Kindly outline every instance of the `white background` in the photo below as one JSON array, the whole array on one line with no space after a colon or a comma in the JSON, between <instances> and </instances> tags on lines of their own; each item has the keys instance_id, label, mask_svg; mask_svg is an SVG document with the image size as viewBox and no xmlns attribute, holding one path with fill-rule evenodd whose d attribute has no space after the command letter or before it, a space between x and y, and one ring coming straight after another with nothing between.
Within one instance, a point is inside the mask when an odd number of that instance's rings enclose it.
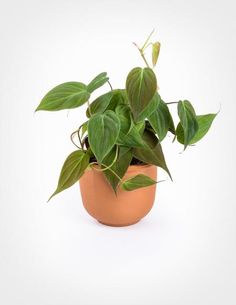
<instances>
[{"instance_id":1,"label":"white background","mask_svg":"<svg viewBox=\"0 0 236 305\"><path fill-rule=\"evenodd\" d=\"M131 305L201 305L236 304L236 259L236 203L235 196L236 148L235 125L236 99L236 39L236 9L234 1L131 1L72 1L68 0L50 1L0 1L0 155L0 303L6 305L90 305L94 304ZM168 181L159 185L155 206L149 215L139 224L124 228L112 228L100 225L86 214L82 206L78 185L59 195L47 205L46 200L54 190L61 166L65 158L74 148L68 137L84 120L84 107L69 112L63 111L55 113L41 112L34 114L34 110L45 93L54 86L65 81L81 81L87 84L98 72L107 71L114 87L122 88L130 68L144 65L131 41L141 43L154 27L156 37L162 44L157 71L161 95L165 101L188 99L194 104L198 114L221 111L205 139L183 153L180 145L171 143L171 138L166 139L163 144L168 164L175 182ZM167 178L160 169L159 178Z\"/></svg>"}]
</instances>

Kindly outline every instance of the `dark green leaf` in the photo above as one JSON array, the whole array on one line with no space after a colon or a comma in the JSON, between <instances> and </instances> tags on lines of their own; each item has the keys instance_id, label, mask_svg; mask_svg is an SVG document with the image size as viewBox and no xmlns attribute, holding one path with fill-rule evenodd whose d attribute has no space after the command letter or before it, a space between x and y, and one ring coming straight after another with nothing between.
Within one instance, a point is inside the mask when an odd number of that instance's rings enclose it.
<instances>
[{"instance_id":1,"label":"dark green leaf","mask_svg":"<svg viewBox=\"0 0 236 305\"><path fill-rule=\"evenodd\" d=\"M88 91L91 93L106 83L109 79L106 72L103 72L98 75L89 83L88 87Z\"/></svg>"},{"instance_id":2,"label":"dark green leaf","mask_svg":"<svg viewBox=\"0 0 236 305\"><path fill-rule=\"evenodd\" d=\"M133 154L135 158L142 161L147 164L153 164L164 169L169 175L171 179L171 175L167 167L164 156L163 154L161 145L155 135L150 131L145 130L144 135L143 133L143 138L146 144L146 148L134 148L133 150Z\"/></svg>"},{"instance_id":3,"label":"dark green leaf","mask_svg":"<svg viewBox=\"0 0 236 305\"><path fill-rule=\"evenodd\" d=\"M101 114L96 114L91 117L88 124L88 138L90 146L97 160L97 161L101 163L103 159L109 152L115 144L117 140L119 134L120 128L120 122L118 118L114 112L110 110L108 110Z\"/></svg>"},{"instance_id":4,"label":"dark green leaf","mask_svg":"<svg viewBox=\"0 0 236 305\"><path fill-rule=\"evenodd\" d=\"M138 67L131 70L127 77L126 84L126 88L130 106L134 116L135 122L139 116L149 104L155 93L157 88L157 84L156 77L152 69L148 68L143 69Z\"/></svg>"},{"instance_id":5,"label":"dark green leaf","mask_svg":"<svg viewBox=\"0 0 236 305\"><path fill-rule=\"evenodd\" d=\"M102 95L97 98L90 104L90 108L88 109L87 109L86 113L87 117L90 117L90 113L91 115L95 114L102 113L108 108L109 103L110 103L113 96L113 92L111 91L108 92Z\"/></svg>"},{"instance_id":6,"label":"dark green leaf","mask_svg":"<svg viewBox=\"0 0 236 305\"><path fill-rule=\"evenodd\" d=\"M108 181L112 187L115 192L120 180L118 178L113 172L115 172L122 179L127 170L130 164L132 157L132 153L130 148L120 146L117 160L110 169L105 170L104 173ZM113 161L115 157L116 153L116 148L114 147L108 155L104 158L103 163L107 166L109 166Z\"/></svg>"},{"instance_id":7,"label":"dark green leaf","mask_svg":"<svg viewBox=\"0 0 236 305\"><path fill-rule=\"evenodd\" d=\"M161 44L160 46L160 42L156 42L152 44L152 60L153 66L154 68L156 64L159 56L160 48Z\"/></svg>"},{"instance_id":8,"label":"dark green leaf","mask_svg":"<svg viewBox=\"0 0 236 305\"><path fill-rule=\"evenodd\" d=\"M36 110L36 111L40 110L55 111L66 109L70 109L78 107L82 105L89 99L90 95L90 94L87 90L87 86L82 83L76 82L69 82L58 85L54 88L46 94L46 95L42 100Z\"/></svg>"},{"instance_id":9,"label":"dark green leaf","mask_svg":"<svg viewBox=\"0 0 236 305\"><path fill-rule=\"evenodd\" d=\"M197 132L190 142L190 145L195 143L202 139L206 134L210 128L212 124L212 123L215 118L217 114L208 114L204 115L198 115L197 118L198 125L199 127ZM176 130L177 138L178 141L182 144L184 144L184 131L182 125L179 123Z\"/></svg>"},{"instance_id":10,"label":"dark green leaf","mask_svg":"<svg viewBox=\"0 0 236 305\"><path fill-rule=\"evenodd\" d=\"M158 136L160 141L162 141L165 137L170 127L172 127L173 129L174 125L173 120L169 111L168 107L164 101L160 100L155 111L150 115L148 119L153 129L154 129Z\"/></svg>"},{"instance_id":11,"label":"dark green leaf","mask_svg":"<svg viewBox=\"0 0 236 305\"><path fill-rule=\"evenodd\" d=\"M117 144L130 147L144 147L144 142L142 138L138 128L140 128L140 124L136 126L133 121L130 109L128 105L120 105L116 108L116 112L119 118L121 126L119 136L117 140Z\"/></svg>"},{"instance_id":12,"label":"dark green leaf","mask_svg":"<svg viewBox=\"0 0 236 305\"><path fill-rule=\"evenodd\" d=\"M141 113L138 117L137 121L142 121L147 118L150 117L151 114L157 109L158 105L159 104L161 99L160 95L156 92L148 105Z\"/></svg>"},{"instance_id":13,"label":"dark green leaf","mask_svg":"<svg viewBox=\"0 0 236 305\"><path fill-rule=\"evenodd\" d=\"M64 190L70 187L79 180L88 166L90 157L89 153L84 152L80 150L77 150L70 154L67 158L63 165L59 179L58 185L56 190L49 199L49 200L54 196Z\"/></svg>"},{"instance_id":14,"label":"dark green leaf","mask_svg":"<svg viewBox=\"0 0 236 305\"><path fill-rule=\"evenodd\" d=\"M128 191L132 191L139 188L146 187L153 185L157 183L156 181L152 179L148 176L141 174L140 174L126 180L122 182L121 187L123 190Z\"/></svg>"},{"instance_id":15,"label":"dark green leaf","mask_svg":"<svg viewBox=\"0 0 236 305\"><path fill-rule=\"evenodd\" d=\"M178 106L178 113L180 120L182 126L184 131L184 147L186 148L190 143L193 138L194 137L198 130L198 124L194 108L193 107L189 101L185 100L183 101L179 101Z\"/></svg>"},{"instance_id":16,"label":"dark green leaf","mask_svg":"<svg viewBox=\"0 0 236 305\"><path fill-rule=\"evenodd\" d=\"M120 105L128 104L128 100L126 92L126 90L122 89L115 89L117 90L113 90L113 95L110 103L107 108L107 110L111 110L115 111L116 107L118 107Z\"/></svg>"}]
</instances>

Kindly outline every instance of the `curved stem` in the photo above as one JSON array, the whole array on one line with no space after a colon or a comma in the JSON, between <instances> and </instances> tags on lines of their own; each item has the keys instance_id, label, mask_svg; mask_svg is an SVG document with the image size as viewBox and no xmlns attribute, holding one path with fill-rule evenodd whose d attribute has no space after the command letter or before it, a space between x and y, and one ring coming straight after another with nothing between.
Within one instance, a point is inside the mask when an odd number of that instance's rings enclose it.
<instances>
[{"instance_id":1,"label":"curved stem","mask_svg":"<svg viewBox=\"0 0 236 305\"><path fill-rule=\"evenodd\" d=\"M90 108L90 104L89 100L87 100L88 110L90 117L92 116Z\"/></svg>"},{"instance_id":2,"label":"curved stem","mask_svg":"<svg viewBox=\"0 0 236 305\"><path fill-rule=\"evenodd\" d=\"M71 134L70 138L72 143L78 148L84 150L83 147L82 141L80 135L80 131L83 125L82 125L78 128L79 129L75 131ZM74 142L73 137L76 133L77 133L80 144L80 147Z\"/></svg>"},{"instance_id":3,"label":"curved stem","mask_svg":"<svg viewBox=\"0 0 236 305\"><path fill-rule=\"evenodd\" d=\"M105 168L110 170L108 171L110 171L120 180L118 181L122 181L121 177L117 176L119 175L117 174L110 168ZM94 162L90 163L90 167L92 165L96 165L94 164L98 165L98 162ZM100 169L98 169L94 167L93 168L98 171L103 171ZM105 164L101 163L102 166L107 166Z\"/></svg>"},{"instance_id":4,"label":"curved stem","mask_svg":"<svg viewBox=\"0 0 236 305\"><path fill-rule=\"evenodd\" d=\"M74 141L73 138L74 134L75 134L79 131L74 131L71 135L70 137L71 141L77 148L81 149L82 147L83 146L79 147Z\"/></svg>"},{"instance_id":5,"label":"curved stem","mask_svg":"<svg viewBox=\"0 0 236 305\"><path fill-rule=\"evenodd\" d=\"M107 81L109 85L111 90L113 90L113 88L109 80Z\"/></svg>"}]
</instances>

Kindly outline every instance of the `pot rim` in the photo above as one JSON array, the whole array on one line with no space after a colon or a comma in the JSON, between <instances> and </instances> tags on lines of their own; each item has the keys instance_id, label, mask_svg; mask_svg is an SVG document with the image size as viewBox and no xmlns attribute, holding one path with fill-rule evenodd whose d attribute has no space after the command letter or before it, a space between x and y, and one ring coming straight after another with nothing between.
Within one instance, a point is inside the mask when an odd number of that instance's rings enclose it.
<instances>
[{"instance_id":1,"label":"pot rim","mask_svg":"<svg viewBox=\"0 0 236 305\"><path fill-rule=\"evenodd\" d=\"M151 166L156 167L155 165L151 164L138 164L136 165L129 165L128 169L127 169L126 173L129 172L131 172L136 171L141 168L144 168L153 167ZM93 167L100 168L100 166L96 164L94 164Z\"/></svg>"}]
</instances>

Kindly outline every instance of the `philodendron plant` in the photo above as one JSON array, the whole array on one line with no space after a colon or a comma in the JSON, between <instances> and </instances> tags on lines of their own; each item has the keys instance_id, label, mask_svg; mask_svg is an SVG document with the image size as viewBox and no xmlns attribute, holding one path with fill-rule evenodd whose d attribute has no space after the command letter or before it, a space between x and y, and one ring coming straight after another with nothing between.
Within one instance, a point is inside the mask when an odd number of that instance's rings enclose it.
<instances>
[{"instance_id":1,"label":"philodendron plant","mask_svg":"<svg viewBox=\"0 0 236 305\"><path fill-rule=\"evenodd\" d=\"M125 88L119 89L113 89L105 72L98 75L88 84L74 81L60 84L47 93L42 100L36 110L56 111L75 108L87 104L87 120L70 136L77 149L68 156L62 168L57 188L50 198L73 185L81 178L86 169L93 167L94 169L102 172L116 194L118 186L127 192L139 188L149 186L157 182L142 174L137 175L126 180L123 178L129 166L136 164L153 164L165 170L171 179L171 175L166 163L162 149L161 143L169 131L177 141L184 145L184 150L188 146L194 144L204 137L208 131L214 119L216 114L197 115L190 101L186 100L179 100L178 102L166 103L158 92L157 80L153 69L158 61L160 42L150 42L151 34L141 48L135 43L147 67L136 67L129 72L126 81ZM94 91L105 84L110 85L110 90L90 102ZM168 105L176 103L179 120L176 128L173 120ZM152 47L152 65L149 64L145 56L144 52L148 47ZM74 136L78 136L79 146L74 141Z\"/></svg>"}]
</instances>

